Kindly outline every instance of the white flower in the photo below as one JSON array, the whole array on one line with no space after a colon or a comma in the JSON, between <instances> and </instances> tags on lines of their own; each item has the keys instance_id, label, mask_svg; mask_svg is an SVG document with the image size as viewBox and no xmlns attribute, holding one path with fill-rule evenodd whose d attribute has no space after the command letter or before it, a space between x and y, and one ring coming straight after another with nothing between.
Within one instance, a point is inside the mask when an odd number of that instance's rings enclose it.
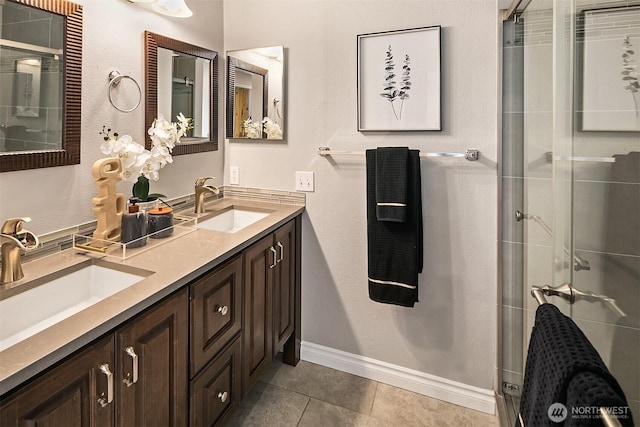
<instances>
[{"instance_id":1,"label":"white flower","mask_svg":"<svg viewBox=\"0 0 640 427\"><path fill-rule=\"evenodd\" d=\"M243 128L247 137L252 139L261 138L262 127L260 122L253 122L251 118L249 118L243 121Z\"/></svg>"},{"instance_id":2,"label":"white flower","mask_svg":"<svg viewBox=\"0 0 640 427\"><path fill-rule=\"evenodd\" d=\"M120 158L123 169L121 176L125 181L136 182L140 174L151 180L159 180L159 170L166 165L173 162L171 151L190 128L191 119L180 113L177 117L179 124L166 121L161 113L153 122L148 131L152 144L151 150L146 150L144 146L134 141L131 136L127 135L110 134L110 128L105 132L104 126L101 134L105 136L100 148L105 155Z\"/></svg>"},{"instance_id":3,"label":"white flower","mask_svg":"<svg viewBox=\"0 0 640 427\"><path fill-rule=\"evenodd\" d=\"M263 127L268 139L282 139L282 131L278 123L275 122L266 116L262 121Z\"/></svg>"}]
</instances>

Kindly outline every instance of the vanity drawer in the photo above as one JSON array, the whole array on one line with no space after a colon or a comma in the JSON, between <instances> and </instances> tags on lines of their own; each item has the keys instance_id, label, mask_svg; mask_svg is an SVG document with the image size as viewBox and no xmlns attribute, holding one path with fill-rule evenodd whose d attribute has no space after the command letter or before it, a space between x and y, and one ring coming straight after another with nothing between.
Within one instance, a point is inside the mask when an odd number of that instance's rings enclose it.
<instances>
[{"instance_id":1,"label":"vanity drawer","mask_svg":"<svg viewBox=\"0 0 640 427\"><path fill-rule=\"evenodd\" d=\"M190 411L190 425L193 427L218 425L227 415L232 413L239 401L241 394L240 390L241 384L241 341L238 335L232 344L202 370L191 382Z\"/></svg>"},{"instance_id":2,"label":"vanity drawer","mask_svg":"<svg viewBox=\"0 0 640 427\"><path fill-rule=\"evenodd\" d=\"M191 285L190 343L191 349L190 366L191 378L201 369L241 330L242 308L242 256L237 256L212 272L204 276Z\"/></svg>"}]
</instances>

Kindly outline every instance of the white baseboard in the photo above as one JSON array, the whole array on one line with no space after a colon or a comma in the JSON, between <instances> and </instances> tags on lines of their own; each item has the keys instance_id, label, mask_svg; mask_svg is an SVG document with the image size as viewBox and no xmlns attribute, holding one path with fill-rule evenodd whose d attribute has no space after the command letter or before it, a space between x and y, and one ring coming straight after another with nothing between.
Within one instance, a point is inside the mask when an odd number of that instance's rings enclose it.
<instances>
[{"instance_id":1,"label":"white baseboard","mask_svg":"<svg viewBox=\"0 0 640 427\"><path fill-rule=\"evenodd\" d=\"M418 393L427 396L486 413L495 414L496 403L493 390L489 390L453 381L411 369L362 356L303 341L301 345L301 359L317 364Z\"/></svg>"}]
</instances>

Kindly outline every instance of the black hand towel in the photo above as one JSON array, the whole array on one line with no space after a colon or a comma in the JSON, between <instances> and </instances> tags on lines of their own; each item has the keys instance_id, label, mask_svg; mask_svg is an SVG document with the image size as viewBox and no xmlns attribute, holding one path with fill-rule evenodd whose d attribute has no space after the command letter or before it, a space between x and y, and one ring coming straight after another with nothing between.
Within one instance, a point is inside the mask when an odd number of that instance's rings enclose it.
<instances>
[{"instance_id":1,"label":"black hand towel","mask_svg":"<svg viewBox=\"0 0 640 427\"><path fill-rule=\"evenodd\" d=\"M411 307L418 301L418 273L422 272L423 255L422 236L422 212L419 150L410 150L407 166L407 216L405 222L378 221L376 205L376 150L366 150L367 166L367 224L368 276L369 297L374 301Z\"/></svg>"},{"instance_id":2,"label":"black hand towel","mask_svg":"<svg viewBox=\"0 0 640 427\"><path fill-rule=\"evenodd\" d=\"M378 221L406 222L407 214L408 184L409 167L408 169L409 151L408 147L380 147L376 149L376 173L375 178L376 200L376 215Z\"/></svg>"},{"instance_id":3,"label":"black hand towel","mask_svg":"<svg viewBox=\"0 0 640 427\"><path fill-rule=\"evenodd\" d=\"M610 391L604 393L615 393L612 397L626 406L626 398L616 379L612 376L596 350L572 319L562 314L554 304L543 304L538 307L527 354L523 390L520 407L520 414L525 427L550 426L558 425L551 420L548 414L550 406L555 403L562 403L567 409L566 419L572 418L572 408L568 404L584 403L579 396L568 396L583 386L577 383L570 386L572 380L577 379L578 382L585 379L581 374L590 373L606 383ZM596 407L606 406L607 401L595 399L589 404ZM618 419L624 425L634 425L629 411L629 419ZM594 378L587 375L586 380Z\"/></svg>"}]
</instances>

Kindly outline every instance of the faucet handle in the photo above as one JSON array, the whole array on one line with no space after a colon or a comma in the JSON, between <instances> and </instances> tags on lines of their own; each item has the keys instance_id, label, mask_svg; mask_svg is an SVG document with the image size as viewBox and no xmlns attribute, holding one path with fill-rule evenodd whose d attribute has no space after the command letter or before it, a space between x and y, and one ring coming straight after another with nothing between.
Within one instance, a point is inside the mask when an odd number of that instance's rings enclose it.
<instances>
[{"instance_id":1,"label":"faucet handle","mask_svg":"<svg viewBox=\"0 0 640 427\"><path fill-rule=\"evenodd\" d=\"M22 231L22 223L31 221L31 217L23 217L21 218L11 218L6 220L3 225L1 231L2 234L10 234L8 235L16 234Z\"/></svg>"},{"instance_id":2,"label":"faucet handle","mask_svg":"<svg viewBox=\"0 0 640 427\"><path fill-rule=\"evenodd\" d=\"M201 178L197 178L195 184L197 186L204 186L205 182L210 179L215 179L215 177L203 177Z\"/></svg>"}]
</instances>

